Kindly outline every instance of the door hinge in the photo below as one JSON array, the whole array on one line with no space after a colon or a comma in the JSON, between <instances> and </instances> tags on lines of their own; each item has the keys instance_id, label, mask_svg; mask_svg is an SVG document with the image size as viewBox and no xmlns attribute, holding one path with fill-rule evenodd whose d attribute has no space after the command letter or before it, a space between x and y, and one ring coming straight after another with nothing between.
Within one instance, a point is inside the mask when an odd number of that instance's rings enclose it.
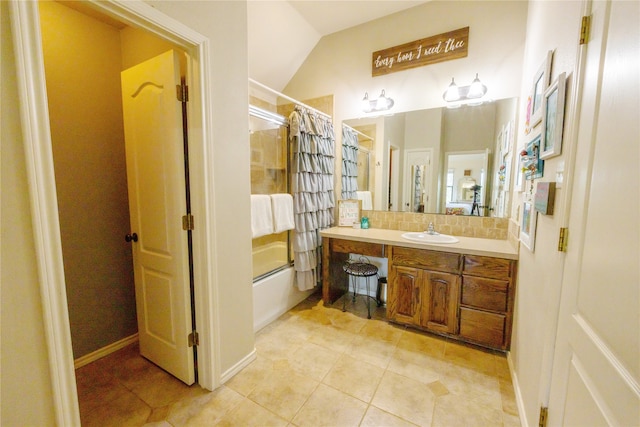
<instances>
[{"instance_id":1,"label":"door hinge","mask_svg":"<svg viewBox=\"0 0 640 427\"><path fill-rule=\"evenodd\" d=\"M189 98L188 93L188 86L185 84L176 85L177 100L180 102L188 102Z\"/></svg>"},{"instance_id":2,"label":"door hinge","mask_svg":"<svg viewBox=\"0 0 640 427\"><path fill-rule=\"evenodd\" d=\"M568 235L569 233L568 228L564 227L563 226L560 230L558 244L558 251L562 252L566 252L567 251L568 239Z\"/></svg>"},{"instance_id":3,"label":"door hinge","mask_svg":"<svg viewBox=\"0 0 640 427\"><path fill-rule=\"evenodd\" d=\"M182 226L184 231L194 230L194 216L191 214L187 214L182 217Z\"/></svg>"},{"instance_id":4,"label":"door hinge","mask_svg":"<svg viewBox=\"0 0 640 427\"><path fill-rule=\"evenodd\" d=\"M589 40L588 39L590 34L591 20L591 16L583 16L582 19L580 33L580 40L579 44L582 45L587 44Z\"/></svg>"},{"instance_id":5,"label":"door hinge","mask_svg":"<svg viewBox=\"0 0 640 427\"><path fill-rule=\"evenodd\" d=\"M546 427L548 414L548 409L547 407L543 407L541 406L540 410L539 423L539 427Z\"/></svg>"},{"instance_id":6,"label":"door hinge","mask_svg":"<svg viewBox=\"0 0 640 427\"><path fill-rule=\"evenodd\" d=\"M193 332L188 335L188 343L189 347L198 346L199 346L199 336L198 332L194 330Z\"/></svg>"}]
</instances>

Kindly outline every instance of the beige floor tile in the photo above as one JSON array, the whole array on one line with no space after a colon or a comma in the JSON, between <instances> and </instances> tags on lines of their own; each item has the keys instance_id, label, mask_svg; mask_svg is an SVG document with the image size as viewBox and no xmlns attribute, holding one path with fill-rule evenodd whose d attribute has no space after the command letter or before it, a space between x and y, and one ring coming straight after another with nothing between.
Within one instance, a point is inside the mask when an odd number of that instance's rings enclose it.
<instances>
[{"instance_id":1,"label":"beige floor tile","mask_svg":"<svg viewBox=\"0 0 640 427\"><path fill-rule=\"evenodd\" d=\"M448 395L437 398L433 416L432 427L469 426L499 426L503 423L502 416L502 412L493 408L487 407L477 402L459 398L458 396L452 395Z\"/></svg>"},{"instance_id":2,"label":"beige floor tile","mask_svg":"<svg viewBox=\"0 0 640 427\"><path fill-rule=\"evenodd\" d=\"M375 338L393 344L397 344L403 334L405 327L391 324L384 320L370 319L364 326L359 333L359 335L371 338Z\"/></svg>"},{"instance_id":3,"label":"beige floor tile","mask_svg":"<svg viewBox=\"0 0 640 427\"><path fill-rule=\"evenodd\" d=\"M435 397L427 385L415 380L387 371L384 375L371 403L378 408L391 413L403 419L419 425L426 426L430 425L432 419Z\"/></svg>"},{"instance_id":4,"label":"beige floor tile","mask_svg":"<svg viewBox=\"0 0 640 427\"><path fill-rule=\"evenodd\" d=\"M274 371L274 362L259 355L252 363L224 384L244 396L247 396L264 380Z\"/></svg>"},{"instance_id":5,"label":"beige floor tile","mask_svg":"<svg viewBox=\"0 0 640 427\"><path fill-rule=\"evenodd\" d=\"M136 384L131 390L152 408L159 408L188 397L201 395L208 392L196 384L191 386L187 386L179 380L164 371L159 369L150 376L146 378L145 382Z\"/></svg>"},{"instance_id":6,"label":"beige floor tile","mask_svg":"<svg viewBox=\"0 0 640 427\"><path fill-rule=\"evenodd\" d=\"M500 391L500 387L499 380L492 376L478 372L474 370L457 366L449 369L443 374L440 380L451 393L467 400L472 400L483 405L502 411L502 397Z\"/></svg>"},{"instance_id":7,"label":"beige floor tile","mask_svg":"<svg viewBox=\"0 0 640 427\"><path fill-rule=\"evenodd\" d=\"M255 402L278 415L290 421L297 412L316 388L319 382L308 377L302 376L296 373L292 370L278 370L273 373L252 391L248 397Z\"/></svg>"},{"instance_id":8,"label":"beige floor tile","mask_svg":"<svg viewBox=\"0 0 640 427\"><path fill-rule=\"evenodd\" d=\"M99 404L93 404L88 407L82 404L80 406L81 425L91 427L132 426L143 425L152 413L152 409L134 394L126 390L114 393L114 398L107 403ZM95 401L92 403L100 403Z\"/></svg>"},{"instance_id":9,"label":"beige floor tile","mask_svg":"<svg viewBox=\"0 0 640 427\"><path fill-rule=\"evenodd\" d=\"M288 421L276 415L252 401L248 399L244 400L215 424L205 424L223 427L236 427L240 426L245 427L283 427L288 425Z\"/></svg>"},{"instance_id":10,"label":"beige floor tile","mask_svg":"<svg viewBox=\"0 0 640 427\"><path fill-rule=\"evenodd\" d=\"M441 374L437 369L433 368L426 364L417 365L413 363L394 357L389 363L387 370L403 376L417 380L425 384L429 384L440 379Z\"/></svg>"},{"instance_id":11,"label":"beige floor tile","mask_svg":"<svg viewBox=\"0 0 640 427\"><path fill-rule=\"evenodd\" d=\"M370 405L360 426L361 427L415 427L416 425L394 415L379 409Z\"/></svg>"},{"instance_id":12,"label":"beige floor tile","mask_svg":"<svg viewBox=\"0 0 640 427\"><path fill-rule=\"evenodd\" d=\"M309 342L305 342L302 346L291 355L289 359L289 364L291 368L300 374L314 379L320 381L324 378L334 365L340 356L333 351L319 345Z\"/></svg>"},{"instance_id":13,"label":"beige floor tile","mask_svg":"<svg viewBox=\"0 0 640 427\"><path fill-rule=\"evenodd\" d=\"M184 426L189 425L193 426L206 425L211 425L215 422L220 419L244 400L243 396L225 386L216 389L216 390L200 396L184 399L176 403L172 406L167 420L174 426Z\"/></svg>"},{"instance_id":14,"label":"beige floor tile","mask_svg":"<svg viewBox=\"0 0 640 427\"><path fill-rule=\"evenodd\" d=\"M308 341L317 344L334 351L339 354L344 353L351 345L357 336L356 334L346 331L331 325L317 330L312 333Z\"/></svg>"},{"instance_id":15,"label":"beige floor tile","mask_svg":"<svg viewBox=\"0 0 640 427\"><path fill-rule=\"evenodd\" d=\"M433 357L444 358L446 339L439 337L422 333L407 328L403 333L397 345L397 348L421 355L427 355Z\"/></svg>"},{"instance_id":16,"label":"beige floor tile","mask_svg":"<svg viewBox=\"0 0 640 427\"><path fill-rule=\"evenodd\" d=\"M518 415L518 411L517 406L514 389L512 384L510 381L500 380L499 382L502 401L502 408L503 412L513 415Z\"/></svg>"},{"instance_id":17,"label":"beige floor tile","mask_svg":"<svg viewBox=\"0 0 640 427\"><path fill-rule=\"evenodd\" d=\"M370 402L380 381L384 371L373 365L354 358L344 354L336 363L328 375L324 378L323 383L368 403Z\"/></svg>"},{"instance_id":18,"label":"beige floor tile","mask_svg":"<svg viewBox=\"0 0 640 427\"><path fill-rule=\"evenodd\" d=\"M506 427L521 427L522 425L520 418L516 415L514 415L503 413L503 426Z\"/></svg>"},{"instance_id":19,"label":"beige floor tile","mask_svg":"<svg viewBox=\"0 0 640 427\"><path fill-rule=\"evenodd\" d=\"M257 333L255 341L258 356L255 361L217 390L210 392L197 386L188 387L140 356L136 343L77 370L76 374L82 424L86 426L136 426L159 427L229 425L233 426L326 425L399 426L432 425L491 425L520 426L507 360L503 354L484 351L439 337L389 323L384 319L385 309L372 306L372 319L366 319L366 308L361 297L345 314L341 310L341 302L325 307L319 295L315 294Z\"/></svg>"},{"instance_id":20,"label":"beige floor tile","mask_svg":"<svg viewBox=\"0 0 640 427\"><path fill-rule=\"evenodd\" d=\"M368 321L368 319L359 317L349 312L343 312L340 310L334 310L329 311L330 320L332 324L338 328L357 334L361 331Z\"/></svg>"},{"instance_id":21,"label":"beige floor tile","mask_svg":"<svg viewBox=\"0 0 640 427\"><path fill-rule=\"evenodd\" d=\"M359 425L367 409L367 404L357 399L321 383L291 422L297 426L302 427L337 426L346 427Z\"/></svg>"},{"instance_id":22,"label":"beige floor tile","mask_svg":"<svg viewBox=\"0 0 640 427\"><path fill-rule=\"evenodd\" d=\"M511 383L511 375L507 359L505 355L497 354L494 355L496 370L496 376L503 380L507 380Z\"/></svg>"},{"instance_id":23,"label":"beige floor tile","mask_svg":"<svg viewBox=\"0 0 640 427\"><path fill-rule=\"evenodd\" d=\"M450 341L446 343L444 356L446 360L459 366L461 366L476 370L476 371L495 376L497 376L495 355L492 352L486 351L460 343Z\"/></svg>"},{"instance_id":24,"label":"beige floor tile","mask_svg":"<svg viewBox=\"0 0 640 427\"><path fill-rule=\"evenodd\" d=\"M353 341L351 345L346 351L347 354L353 357L374 365L384 370L388 365L395 351L396 345L390 342L366 336L358 335Z\"/></svg>"},{"instance_id":25,"label":"beige floor tile","mask_svg":"<svg viewBox=\"0 0 640 427\"><path fill-rule=\"evenodd\" d=\"M255 347L259 355L273 361L285 359L291 354L301 347L303 341L294 336L287 334L285 330L279 326L257 334L255 341Z\"/></svg>"}]
</instances>

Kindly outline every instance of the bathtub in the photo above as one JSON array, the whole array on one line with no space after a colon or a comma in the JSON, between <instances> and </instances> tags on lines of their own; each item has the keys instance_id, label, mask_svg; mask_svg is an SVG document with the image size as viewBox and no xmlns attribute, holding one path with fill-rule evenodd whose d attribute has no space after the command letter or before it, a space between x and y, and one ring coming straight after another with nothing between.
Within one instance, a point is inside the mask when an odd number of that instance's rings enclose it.
<instances>
[{"instance_id":1,"label":"bathtub","mask_svg":"<svg viewBox=\"0 0 640 427\"><path fill-rule=\"evenodd\" d=\"M287 267L279 271L261 278L253 283L253 299L254 331L258 331L272 322L312 294L314 290L304 291L299 291L295 283L295 272L293 267ZM254 278L287 264L286 250L288 246L283 242L272 242L255 249L253 254L254 272Z\"/></svg>"}]
</instances>

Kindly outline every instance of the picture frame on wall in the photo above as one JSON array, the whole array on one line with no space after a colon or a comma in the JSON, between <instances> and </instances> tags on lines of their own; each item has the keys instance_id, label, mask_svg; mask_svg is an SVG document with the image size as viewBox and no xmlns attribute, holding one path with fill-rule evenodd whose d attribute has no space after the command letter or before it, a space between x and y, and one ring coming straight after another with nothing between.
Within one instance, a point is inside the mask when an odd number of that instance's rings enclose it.
<instances>
[{"instance_id":1,"label":"picture frame on wall","mask_svg":"<svg viewBox=\"0 0 640 427\"><path fill-rule=\"evenodd\" d=\"M338 200L338 207L339 217L338 226L346 227L350 227L360 222L361 200L355 199L348 199L344 200Z\"/></svg>"},{"instance_id":2,"label":"picture frame on wall","mask_svg":"<svg viewBox=\"0 0 640 427\"><path fill-rule=\"evenodd\" d=\"M540 156L542 160L560 155L562 151L563 128L565 104L566 82L566 76L563 71L558 77L547 89L544 94L543 101L543 114L541 146L541 151Z\"/></svg>"},{"instance_id":3,"label":"picture frame on wall","mask_svg":"<svg viewBox=\"0 0 640 427\"><path fill-rule=\"evenodd\" d=\"M543 101L545 92L549 86L551 66L553 55L553 51L548 51L545 59L538 69L534 76L532 89L531 104L531 111L530 126L533 128L542 121L543 111Z\"/></svg>"},{"instance_id":4,"label":"picture frame on wall","mask_svg":"<svg viewBox=\"0 0 640 427\"><path fill-rule=\"evenodd\" d=\"M530 200L525 200L522 205L520 231L520 241L532 252L534 252L537 220L537 212L534 208L534 203Z\"/></svg>"}]
</instances>

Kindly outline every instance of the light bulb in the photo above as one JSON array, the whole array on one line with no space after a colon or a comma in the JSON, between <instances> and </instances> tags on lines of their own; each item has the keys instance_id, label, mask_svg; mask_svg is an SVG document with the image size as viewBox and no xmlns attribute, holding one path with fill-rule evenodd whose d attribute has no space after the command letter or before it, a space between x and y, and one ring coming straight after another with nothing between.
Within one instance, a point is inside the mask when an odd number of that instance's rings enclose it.
<instances>
[{"instance_id":1,"label":"light bulb","mask_svg":"<svg viewBox=\"0 0 640 427\"><path fill-rule=\"evenodd\" d=\"M385 91L383 89L376 103L376 110L386 110L387 108L387 99L385 95Z\"/></svg>"},{"instance_id":2,"label":"light bulb","mask_svg":"<svg viewBox=\"0 0 640 427\"><path fill-rule=\"evenodd\" d=\"M451 102L456 101L460 99L460 95L458 86L455 83L454 78L452 78L452 81L448 88L445 92L443 96L444 100L448 102Z\"/></svg>"},{"instance_id":3,"label":"light bulb","mask_svg":"<svg viewBox=\"0 0 640 427\"><path fill-rule=\"evenodd\" d=\"M487 90L486 86L484 86L481 82L478 77L477 73L476 76L469 88L469 90L467 96L469 98L479 98L485 95Z\"/></svg>"},{"instance_id":4,"label":"light bulb","mask_svg":"<svg viewBox=\"0 0 640 427\"><path fill-rule=\"evenodd\" d=\"M362 100L362 110L365 112L369 112L371 111L371 107L367 92L366 91L364 97Z\"/></svg>"}]
</instances>

